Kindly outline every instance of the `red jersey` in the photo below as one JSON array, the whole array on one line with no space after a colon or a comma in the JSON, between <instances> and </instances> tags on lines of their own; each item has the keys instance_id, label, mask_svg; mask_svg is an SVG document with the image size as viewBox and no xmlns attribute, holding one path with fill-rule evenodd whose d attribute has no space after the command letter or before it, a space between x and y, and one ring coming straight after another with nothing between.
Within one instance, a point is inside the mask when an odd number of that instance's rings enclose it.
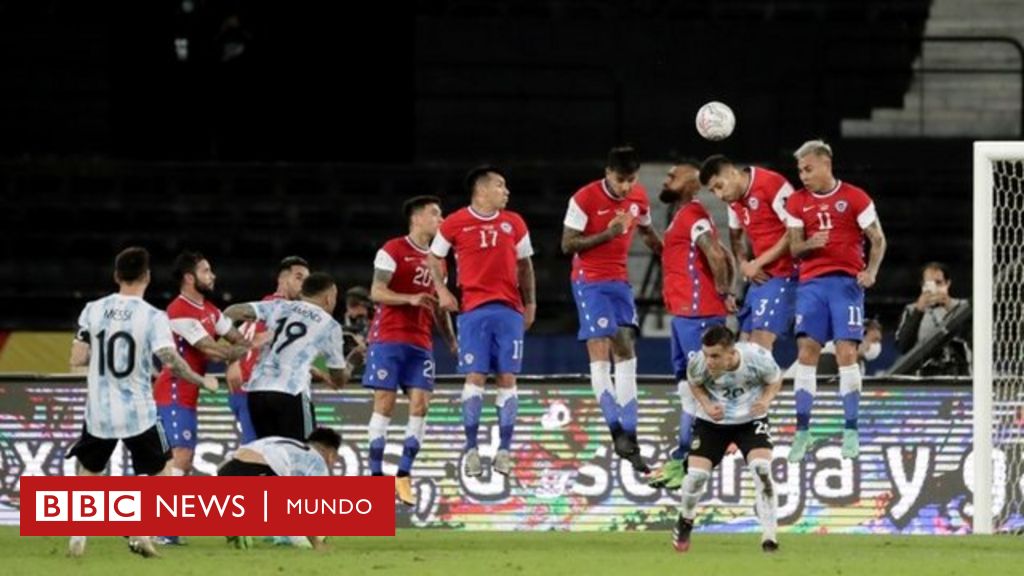
<instances>
[{"instance_id":1,"label":"red jersey","mask_svg":"<svg viewBox=\"0 0 1024 576\"><path fill-rule=\"evenodd\" d=\"M248 382L251 376L252 371L259 359L259 349L254 347L239 361L242 375L242 382ZM261 321L247 321L240 326L239 330L244 337L249 341L253 341L256 335L263 333L267 331L267 327L265 323ZM284 298L276 293L264 296L263 301L278 300Z\"/></svg>"},{"instance_id":2,"label":"red jersey","mask_svg":"<svg viewBox=\"0 0 1024 576\"><path fill-rule=\"evenodd\" d=\"M664 247L662 255L663 281L663 297L666 308L672 315L687 317L723 316L728 313L723 299L717 292L710 266L706 257L697 245L697 239L704 234L710 234L712 241L719 242L718 234L712 219L702 204L695 200L682 206L675 215L664 236Z\"/></svg>"},{"instance_id":3,"label":"red jersey","mask_svg":"<svg viewBox=\"0 0 1024 576\"><path fill-rule=\"evenodd\" d=\"M751 241L753 252L755 258L768 251L787 233L786 228L788 217L786 210L786 201L795 192L784 176L775 171L749 166L750 182L746 192L740 200L729 204L728 215L730 228L736 230L744 230ZM770 276L787 278L794 273L794 261L787 249L779 258L764 267L765 272Z\"/></svg>"},{"instance_id":4,"label":"red jersey","mask_svg":"<svg viewBox=\"0 0 1024 576\"><path fill-rule=\"evenodd\" d=\"M378 251L374 263L374 269L392 273L388 288L401 294L433 294L434 286L426 260L430 249L416 245L408 235L388 240ZM427 350L432 350L432 331L434 323L434 313L429 307L402 305L397 306L377 304L372 325L369 332L369 342L410 344ZM442 260L442 267L447 265Z\"/></svg>"},{"instance_id":5,"label":"red jersey","mask_svg":"<svg viewBox=\"0 0 1024 576\"><path fill-rule=\"evenodd\" d=\"M168 307L167 312L177 351L197 374L205 376L207 360L206 356L193 346L205 336L214 339L230 331L232 323L217 307L208 300L202 304L198 304L180 294ZM165 365L154 384L154 395L157 405L179 404L193 409L197 407L198 395L198 386L173 375Z\"/></svg>"},{"instance_id":6,"label":"red jersey","mask_svg":"<svg viewBox=\"0 0 1024 576\"><path fill-rule=\"evenodd\" d=\"M837 180L836 187L826 194L815 194L803 188L793 194L787 203L787 211L790 216L789 227L803 228L805 239L820 231L829 231L828 243L822 248L814 250L803 256L800 261L800 280L804 281L831 273L839 273L855 276L865 268L863 230L877 220L875 206L866 192L855 186Z\"/></svg>"},{"instance_id":7,"label":"red jersey","mask_svg":"<svg viewBox=\"0 0 1024 576\"><path fill-rule=\"evenodd\" d=\"M605 178L590 183L576 192L570 200L564 221L565 227L582 232L586 236L598 234L606 230L610 221L620 212L628 211L634 218L633 222L622 234L611 240L575 254L573 259L572 280L589 282L604 281L628 281L627 266L628 253L637 226L650 226L651 220L649 202L646 191L638 182L625 198L616 198L608 188Z\"/></svg>"},{"instance_id":8,"label":"red jersey","mask_svg":"<svg viewBox=\"0 0 1024 576\"><path fill-rule=\"evenodd\" d=\"M533 251L528 230L521 216L511 211L501 210L488 216L480 215L469 206L455 212L445 219L431 244L431 253L440 258L445 258L454 247L457 266L458 284L462 292L462 312L467 312L489 302L502 302L521 312L524 308L519 290L517 260L532 257Z\"/></svg>"}]
</instances>

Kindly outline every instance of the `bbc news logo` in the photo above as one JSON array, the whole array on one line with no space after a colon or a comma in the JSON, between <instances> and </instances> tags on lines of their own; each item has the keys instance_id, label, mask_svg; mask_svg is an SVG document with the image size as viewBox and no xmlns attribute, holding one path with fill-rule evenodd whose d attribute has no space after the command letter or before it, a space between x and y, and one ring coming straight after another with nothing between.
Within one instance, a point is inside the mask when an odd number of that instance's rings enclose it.
<instances>
[{"instance_id":1,"label":"bbc news logo","mask_svg":"<svg viewBox=\"0 0 1024 576\"><path fill-rule=\"evenodd\" d=\"M38 491L35 495L35 521L40 522L120 522L141 522L141 509L142 491L98 491L90 490L88 491Z\"/></svg>"},{"instance_id":2,"label":"bbc news logo","mask_svg":"<svg viewBox=\"0 0 1024 576\"><path fill-rule=\"evenodd\" d=\"M114 536L124 534L128 522L133 533L171 533L189 536L304 534L327 536L390 536L395 534L394 478L381 477L22 477L21 484L20 534L26 536Z\"/></svg>"}]
</instances>

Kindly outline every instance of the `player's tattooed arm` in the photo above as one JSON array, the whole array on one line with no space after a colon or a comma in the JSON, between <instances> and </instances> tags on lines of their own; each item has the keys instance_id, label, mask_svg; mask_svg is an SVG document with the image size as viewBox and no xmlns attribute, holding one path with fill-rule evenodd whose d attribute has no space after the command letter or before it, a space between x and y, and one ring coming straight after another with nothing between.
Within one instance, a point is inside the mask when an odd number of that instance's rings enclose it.
<instances>
[{"instance_id":1,"label":"player's tattooed arm","mask_svg":"<svg viewBox=\"0 0 1024 576\"><path fill-rule=\"evenodd\" d=\"M89 344L85 342L76 339L72 343L69 362L72 373L84 373L87 369L89 363L91 348Z\"/></svg>"},{"instance_id":2,"label":"player's tattooed arm","mask_svg":"<svg viewBox=\"0 0 1024 576\"><path fill-rule=\"evenodd\" d=\"M869 288L874 285L879 270L887 248L887 242L879 220L876 218L874 222L867 227L864 231L871 245L868 263L866 269L858 274L857 278L860 285L866 288Z\"/></svg>"},{"instance_id":3,"label":"player's tattooed arm","mask_svg":"<svg viewBox=\"0 0 1024 576\"><path fill-rule=\"evenodd\" d=\"M209 337L204 337L192 345L198 350L210 359L230 363L240 359L247 354L250 348L248 342L243 340L244 344L232 344L222 341L215 341Z\"/></svg>"},{"instance_id":4,"label":"player's tattooed arm","mask_svg":"<svg viewBox=\"0 0 1024 576\"><path fill-rule=\"evenodd\" d=\"M622 233L621 227L611 226L599 233L584 237L583 232L567 227L563 227L563 234L561 242L561 247L564 254L573 254L584 251L609 241L617 235Z\"/></svg>"},{"instance_id":5,"label":"player's tattooed arm","mask_svg":"<svg viewBox=\"0 0 1024 576\"><path fill-rule=\"evenodd\" d=\"M662 239L657 232L652 226L644 226L638 226L638 230L645 245L655 254L660 255L663 249L663 243Z\"/></svg>"},{"instance_id":6,"label":"player's tattooed arm","mask_svg":"<svg viewBox=\"0 0 1024 576\"><path fill-rule=\"evenodd\" d=\"M241 344L250 345L249 341L241 333L236 327L232 327L223 337L227 341L232 344Z\"/></svg>"},{"instance_id":7,"label":"player's tattooed arm","mask_svg":"<svg viewBox=\"0 0 1024 576\"><path fill-rule=\"evenodd\" d=\"M222 312L223 314L232 320L232 322L237 323L245 321L254 321L258 319L255 308L249 303L232 304Z\"/></svg>"},{"instance_id":8,"label":"player's tattooed arm","mask_svg":"<svg viewBox=\"0 0 1024 576\"><path fill-rule=\"evenodd\" d=\"M536 308L536 293L535 274L531 258L522 258L517 261L517 274L520 292L525 308L524 317L524 321L526 329L530 328L535 320Z\"/></svg>"},{"instance_id":9,"label":"player's tattooed arm","mask_svg":"<svg viewBox=\"0 0 1024 576\"><path fill-rule=\"evenodd\" d=\"M375 268L370 294L370 298L374 303L392 306L400 306L404 305L432 307L436 300L433 295L426 293L405 294L397 292L389 288L389 284L393 276L393 272Z\"/></svg>"},{"instance_id":10,"label":"player's tattooed arm","mask_svg":"<svg viewBox=\"0 0 1024 576\"><path fill-rule=\"evenodd\" d=\"M716 290L720 294L726 294L730 292L732 287L732 265L730 256L718 242L713 239L712 234L706 232L698 236L696 243L707 259L712 273Z\"/></svg>"},{"instance_id":11,"label":"player's tattooed arm","mask_svg":"<svg viewBox=\"0 0 1024 576\"><path fill-rule=\"evenodd\" d=\"M202 376L195 372L181 356L171 347L165 347L155 351L155 355L160 359L161 363L169 369L172 374L178 377L200 386L213 390L218 388L217 378L211 375Z\"/></svg>"}]
</instances>

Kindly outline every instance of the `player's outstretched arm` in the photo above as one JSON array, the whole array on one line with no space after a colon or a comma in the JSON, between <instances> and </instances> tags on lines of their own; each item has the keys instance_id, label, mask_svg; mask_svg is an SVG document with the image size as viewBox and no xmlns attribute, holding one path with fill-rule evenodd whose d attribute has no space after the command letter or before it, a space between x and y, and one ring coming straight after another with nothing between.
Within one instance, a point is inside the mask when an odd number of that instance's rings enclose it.
<instances>
[{"instance_id":1,"label":"player's outstretched arm","mask_svg":"<svg viewBox=\"0 0 1024 576\"><path fill-rule=\"evenodd\" d=\"M223 311L223 314L232 320L232 322L236 324L245 321L254 321L258 319L255 307L248 303L241 303L237 304L233 304Z\"/></svg>"},{"instance_id":2,"label":"player's outstretched arm","mask_svg":"<svg viewBox=\"0 0 1024 576\"><path fill-rule=\"evenodd\" d=\"M663 243L662 239L654 228L649 225L647 226L639 225L638 228L644 243L654 254L661 255L663 248Z\"/></svg>"},{"instance_id":3,"label":"player's outstretched arm","mask_svg":"<svg viewBox=\"0 0 1024 576\"><path fill-rule=\"evenodd\" d=\"M524 318L525 328L529 329L534 322L536 314L536 289L534 268L530 257L517 259L517 273L519 288L524 306Z\"/></svg>"},{"instance_id":4,"label":"player's outstretched arm","mask_svg":"<svg viewBox=\"0 0 1024 576\"><path fill-rule=\"evenodd\" d=\"M171 373L176 376L199 386L202 386L215 391L219 385L217 379L213 375L202 376L195 372L181 356L176 351L173 347L167 347L156 350L155 354L160 360L164 366L167 366Z\"/></svg>"},{"instance_id":5,"label":"player's outstretched arm","mask_svg":"<svg viewBox=\"0 0 1024 576\"><path fill-rule=\"evenodd\" d=\"M868 238L870 245L869 261L865 270L858 274L858 283L865 288L869 288L874 285L879 270L887 248L887 242L879 220L876 218L874 222L864 229L864 233Z\"/></svg>"},{"instance_id":6,"label":"player's outstretched arm","mask_svg":"<svg viewBox=\"0 0 1024 576\"><path fill-rule=\"evenodd\" d=\"M215 341L211 338L207 336L194 343L193 346L209 359L229 363L233 362L240 359L248 353L250 346L247 342L243 344L233 344L223 341Z\"/></svg>"}]
</instances>

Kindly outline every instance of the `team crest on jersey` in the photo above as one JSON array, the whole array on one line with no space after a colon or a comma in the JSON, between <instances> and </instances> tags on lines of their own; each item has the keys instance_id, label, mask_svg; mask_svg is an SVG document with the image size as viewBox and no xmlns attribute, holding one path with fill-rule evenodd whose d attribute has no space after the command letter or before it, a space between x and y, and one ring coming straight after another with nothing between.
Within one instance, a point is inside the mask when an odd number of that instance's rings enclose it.
<instances>
[{"instance_id":1,"label":"team crest on jersey","mask_svg":"<svg viewBox=\"0 0 1024 576\"><path fill-rule=\"evenodd\" d=\"M837 211L841 213L845 212L848 207L848 203L843 200L839 200L841 201L836 202L835 206Z\"/></svg>"},{"instance_id":2,"label":"team crest on jersey","mask_svg":"<svg viewBox=\"0 0 1024 576\"><path fill-rule=\"evenodd\" d=\"M192 434L190 430L186 430L182 432L182 436L184 440L188 441L192 439Z\"/></svg>"},{"instance_id":3,"label":"team crest on jersey","mask_svg":"<svg viewBox=\"0 0 1024 576\"><path fill-rule=\"evenodd\" d=\"M609 323L608 319L605 317L599 317L597 321L597 325L602 329L607 327Z\"/></svg>"},{"instance_id":4,"label":"team crest on jersey","mask_svg":"<svg viewBox=\"0 0 1024 576\"><path fill-rule=\"evenodd\" d=\"M388 375L388 371L385 369L381 369L377 370L376 375L378 380L384 380L386 379Z\"/></svg>"},{"instance_id":5,"label":"team crest on jersey","mask_svg":"<svg viewBox=\"0 0 1024 576\"><path fill-rule=\"evenodd\" d=\"M701 441L699 437L694 437L691 443L690 447L691 451L697 450L699 449L701 445Z\"/></svg>"},{"instance_id":6,"label":"team crest on jersey","mask_svg":"<svg viewBox=\"0 0 1024 576\"><path fill-rule=\"evenodd\" d=\"M474 360L474 355L470 353L468 353L464 355L464 363L467 364L472 364Z\"/></svg>"},{"instance_id":7,"label":"team crest on jersey","mask_svg":"<svg viewBox=\"0 0 1024 576\"><path fill-rule=\"evenodd\" d=\"M631 203L629 209L630 213L634 218L638 216L639 214L639 210L640 210L638 205L634 203Z\"/></svg>"},{"instance_id":8,"label":"team crest on jersey","mask_svg":"<svg viewBox=\"0 0 1024 576\"><path fill-rule=\"evenodd\" d=\"M759 202L757 198L755 197L750 197L748 201L748 205L751 210L757 210L759 206Z\"/></svg>"},{"instance_id":9,"label":"team crest on jersey","mask_svg":"<svg viewBox=\"0 0 1024 576\"><path fill-rule=\"evenodd\" d=\"M501 230L505 233L508 234L512 234L512 226L510 223L506 222L502 222L500 225Z\"/></svg>"}]
</instances>

